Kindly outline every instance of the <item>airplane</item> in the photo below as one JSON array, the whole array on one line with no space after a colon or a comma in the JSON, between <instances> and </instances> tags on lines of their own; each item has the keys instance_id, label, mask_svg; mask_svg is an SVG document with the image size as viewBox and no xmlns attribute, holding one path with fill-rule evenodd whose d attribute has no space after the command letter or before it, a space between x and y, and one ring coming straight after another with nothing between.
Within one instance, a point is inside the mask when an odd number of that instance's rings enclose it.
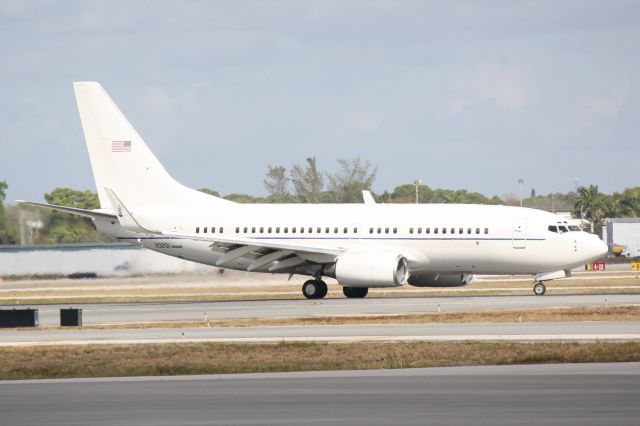
<instances>
[{"instance_id":1,"label":"airplane","mask_svg":"<svg viewBox=\"0 0 640 426\"><path fill-rule=\"evenodd\" d=\"M452 287L469 285L480 275L532 275L534 295L543 295L546 290L545 281L569 277L572 269L600 258L607 252L607 246L598 237L569 224L561 216L529 208L489 205L431 204L379 204L365 191L363 204L252 204L236 203L186 187L172 178L100 84L96 82L75 82L74 89L100 204L100 209L89 210L31 202L24 203L90 218L100 232L122 241L128 241L167 255L218 267L238 270L308 276L302 287L304 298L317 299L327 296L327 286L322 277L336 278L347 298L364 298L370 288L395 287L406 285L421 287Z\"/></svg>"}]
</instances>

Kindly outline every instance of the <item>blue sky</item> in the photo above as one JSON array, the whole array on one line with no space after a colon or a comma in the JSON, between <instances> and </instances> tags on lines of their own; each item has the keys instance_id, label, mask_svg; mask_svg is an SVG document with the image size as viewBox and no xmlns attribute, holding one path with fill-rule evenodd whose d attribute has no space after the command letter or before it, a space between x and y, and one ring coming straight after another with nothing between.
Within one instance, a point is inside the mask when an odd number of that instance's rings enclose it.
<instances>
[{"instance_id":1,"label":"blue sky","mask_svg":"<svg viewBox=\"0 0 640 426\"><path fill-rule=\"evenodd\" d=\"M322 170L335 171L338 158L361 157L379 167L374 191L390 190L419 176L428 186L479 191L490 196L518 192L518 178L525 179L526 194L533 186L538 194L572 190L577 177L579 184L598 184L605 193L640 185L639 158L640 2L634 1L202 1L1 1L0 8L0 179L9 182L8 202L17 199L41 200L44 193L58 186L95 190L71 84L74 80L100 81L175 179L189 186L264 196L263 177L268 165L292 166L315 154Z\"/></svg>"}]
</instances>

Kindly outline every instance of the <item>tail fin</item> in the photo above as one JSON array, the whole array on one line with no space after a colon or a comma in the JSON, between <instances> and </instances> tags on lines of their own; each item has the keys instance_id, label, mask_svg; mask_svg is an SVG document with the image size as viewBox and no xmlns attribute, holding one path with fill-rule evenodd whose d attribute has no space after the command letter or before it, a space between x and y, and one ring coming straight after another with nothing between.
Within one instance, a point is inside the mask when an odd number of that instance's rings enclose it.
<instances>
[{"instance_id":1,"label":"tail fin","mask_svg":"<svg viewBox=\"0 0 640 426\"><path fill-rule=\"evenodd\" d=\"M74 89L84 132L100 203L102 208L114 208L105 188L112 188L127 205L133 207L168 205L184 205L190 207L209 205L213 203L230 203L229 201L188 188L180 184L171 177L99 83L93 82L75 82Z\"/></svg>"}]
</instances>

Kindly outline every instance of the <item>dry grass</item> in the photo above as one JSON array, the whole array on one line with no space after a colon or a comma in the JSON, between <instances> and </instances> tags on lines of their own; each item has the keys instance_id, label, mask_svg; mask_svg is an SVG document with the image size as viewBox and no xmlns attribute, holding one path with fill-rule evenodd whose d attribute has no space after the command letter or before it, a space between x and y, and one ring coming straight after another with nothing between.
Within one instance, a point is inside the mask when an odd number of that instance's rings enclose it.
<instances>
[{"instance_id":1,"label":"dry grass","mask_svg":"<svg viewBox=\"0 0 640 426\"><path fill-rule=\"evenodd\" d=\"M350 343L346 344L284 343L273 345L241 344L213 344L209 343L189 344L82 346L59 347L53 346L0 348L0 379L7 379L162 375L329 370L402 368L441 366L595 362L613 362L640 361L640 342L614 343L554 343L416 342L412 343Z\"/></svg>"}]
</instances>

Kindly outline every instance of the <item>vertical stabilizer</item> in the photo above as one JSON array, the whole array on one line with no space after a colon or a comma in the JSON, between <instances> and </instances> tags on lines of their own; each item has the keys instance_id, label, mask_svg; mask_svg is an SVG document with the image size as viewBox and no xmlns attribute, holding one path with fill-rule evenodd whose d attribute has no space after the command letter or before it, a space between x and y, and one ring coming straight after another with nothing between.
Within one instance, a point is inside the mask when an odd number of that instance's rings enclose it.
<instances>
[{"instance_id":1,"label":"vertical stabilizer","mask_svg":"<svg viewBox=\"0 0 640 426\"><path fill-rule=\"evenodd\" d=\"M100 203L102 208L113 207L104 188L112 188L125 203L132 207L173 205L180 204L186 207L196 207L218 203L230 203L227 201L186 187L180 184L171 177L99 83L93 82L75 82L74 89L84 132Z\"/></svg>"}]
</instances>

